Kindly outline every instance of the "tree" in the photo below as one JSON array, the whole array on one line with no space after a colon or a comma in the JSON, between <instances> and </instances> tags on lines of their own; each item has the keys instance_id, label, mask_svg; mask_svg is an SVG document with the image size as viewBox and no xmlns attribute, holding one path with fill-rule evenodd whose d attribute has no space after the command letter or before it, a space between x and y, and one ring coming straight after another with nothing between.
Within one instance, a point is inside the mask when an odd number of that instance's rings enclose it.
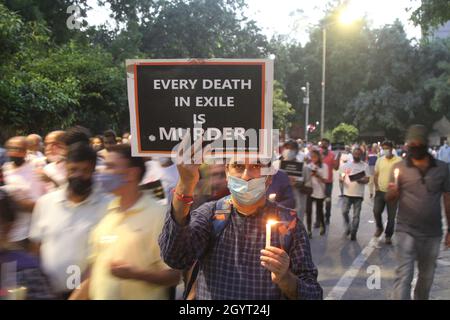
<instances>
[{"instance_id":1,"label":"tree","mask_svg":"<svg viewBox=\"0 0 450 320\"><path fill-rule=\"evenodd\" d=\"M421 0L421 4L416 10L412 11L411 18L410 18L416 26L420 25L423 33L427 34L431 29L439 26L444 24L450 20L450 2L447 0Z\"/></svg>"},{"instance_id":2,"label":"tree","mask_svg":"<svg viewBox=\"0 0 450 320\"><path fill-rule=\"evenodd\" d=\"M359 135L359 132L357 128L351 125L344 123L340 123L337 127L333 129L331 134L333 143L334 142L342 142L346 144L350 144L355 142Z\"/></svg>"},{"instance_id":3,"label":"tree","mask_svg":"<svg viewBox=\"0 0 450 320\"><path fill-rule=\"evenodd\" d=\"M282 88L279 82L275 81L274 83L273 104L273 124L275 129L283 130L289 127L290 123L288 120L288 116L294 113L294 111L290 103L286 101L286 97Z\"/></svg>"},{"instance_id":4,"label":"tree","mask_svg":"<svg viewBox=\"0 0 450 320\"><path fill-rule=\"evenodd\" d=\"M42 22L24 22L19 16L0 4L0 47L5 48L0 55L8 59L0 59L0 124L3 132L22 133L36 132L44 133L57 128L66 128L75 124L81 124L96 130L102 130L111 126L115 128L127 126L129 121L127 113L124 70L122 66L116 66L113 62L111 55L99 47L93 47L74 41L58 46L51 41L51 33Z\"/></svg>"}]
</instances>

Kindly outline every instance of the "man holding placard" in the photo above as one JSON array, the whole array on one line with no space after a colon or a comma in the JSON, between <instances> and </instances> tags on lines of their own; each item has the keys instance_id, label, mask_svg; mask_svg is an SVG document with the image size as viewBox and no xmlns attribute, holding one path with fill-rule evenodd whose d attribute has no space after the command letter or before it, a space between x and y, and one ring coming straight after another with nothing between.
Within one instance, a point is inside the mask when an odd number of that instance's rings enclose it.
<instances>
[{"instance_id":1,"label":"man holding placard","mask_svg":"<svg viewBox=\"0 0 450 320\"><path fill-rule=\"evenodd\" d=\"M211 299L263 300L268 299L322 299L322 289L317 281L317 270L312 260L309 242L303 225L298 219L294 210L290 210L269 202L266 198L266 191L273 177L267 174L268 166L260 162L234 158L226 166L227 181L231 196L207 203L192 211L190 210L193 200L193 192L199 180L199 164L178 164L180 179L176 187L171 204L159 242L164 261L170 266L177 269L188 269L197 261L199 265L195 298L198 300ZM215 231L221 220L225 221L219 234ZM192 281L188 281L186 296L190 293Z\"/></svg>"},{"instance_id":2,"label":"man holding placard","mask_svg":"<svg viewBox=\"0 0 450 320\"><path fill-rule=\"evenodd\" d=\"M353 150L353 161L344 165L342 169L343 173L340 177L344 187L343 210L344 221L346 230L346 236L350 235L352 241L355 241L359 225L360 215L365 189L365 185L369 182L369 175L367 163L361 161L362 151L359 147ZM352 206L353 206L353 218L350 224L349 213Z\"/></svg>"}]
</instances>

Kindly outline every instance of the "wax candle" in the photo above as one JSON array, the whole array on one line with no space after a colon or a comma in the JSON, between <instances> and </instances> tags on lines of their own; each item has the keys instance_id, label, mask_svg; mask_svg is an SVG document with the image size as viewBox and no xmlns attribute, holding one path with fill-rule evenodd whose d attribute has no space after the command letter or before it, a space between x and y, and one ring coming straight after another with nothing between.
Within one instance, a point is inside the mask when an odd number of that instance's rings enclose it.
<instances>
[{"instance_id":1,"label":"wax candle","mask_svg":"<svg viewBox=\"0 0 450 320\"><path fill-rule=\"evenodd\" d=\"M398 182L399 170L397 167L394 171L395 184L398 186Z\"/></svg>"},{"instance_id":2,"label":"wax candle","mask_svg":"<svg viewBox=\"0 0 450 320\"><path fill-rule=\"evenodd\" d=\"M269 247L271 244L271 229L272 225L276 224L276 221L272 220L268 220L268 221L266 225L266 247Z\"/></svg>"}]
</instances>

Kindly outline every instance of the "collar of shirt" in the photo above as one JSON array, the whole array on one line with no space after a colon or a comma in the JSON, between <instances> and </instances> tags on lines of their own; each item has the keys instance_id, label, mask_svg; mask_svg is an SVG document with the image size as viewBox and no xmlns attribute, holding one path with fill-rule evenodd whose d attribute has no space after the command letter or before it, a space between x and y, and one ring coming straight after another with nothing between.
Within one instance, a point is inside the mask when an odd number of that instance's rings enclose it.
<instances>
[{"instance_id":1,"label":"collar of shirt","mask_svg":"<svg viewBox=\"0 0 450 320\"><path fill-rule=\"evenodd\" d=\"M102 195L97 191L96 192L95 188L91 191L90 195L84 200L82 202L76 203L68 199L68 186L66 183L61 189L56 191L57 192L56 197L56 202L62 202L68 207L75 208L82 205L87 204L94 204L101 200L100 199Z\"/></svg>"},{"instance_id":2,"label":"collar of shirt","mask_svg":"<svg viewBox=\"0 0 450 320\"><path fill-rule=\"evenodd\" d=\"M128 217L139 213L145 210L146 206L146 192L142 192L140 197L133 206L128 209L124 211L120 211L120 197L115 197L110 203L108 207L108 212L113 212L119 214L121 214L125 217L123 218Z\"/></svg>"}]
</instances>

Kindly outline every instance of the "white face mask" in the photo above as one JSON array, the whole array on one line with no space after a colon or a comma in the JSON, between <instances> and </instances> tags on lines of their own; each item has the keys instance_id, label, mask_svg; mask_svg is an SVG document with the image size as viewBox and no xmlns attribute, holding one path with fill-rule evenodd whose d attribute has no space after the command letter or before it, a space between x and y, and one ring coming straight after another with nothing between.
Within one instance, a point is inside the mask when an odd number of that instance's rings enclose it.
<instances>
[{"instance_id":1,"label":"white face mask","mask_svg":"<svg viewBox=\"0 0 450 320\"><path fill-rule=\"evenodd\" d=\"M284 160L290 161L295 160L297 153L295 150L288 149L284 149L282 153L282 156Z\"/></svg>"},{"instance_id":2,"label":"white face mask","mask_svg":"<svg viewBox=\"0 0 450 320\"><path fill-rule=\"evenodd\" d=\"M228 187L233 197L239 204L246 205L251 205L255 203L261 199L265 195L266 189L266 184L267 178L266 176L258 178L253 179L248 181L229 175L228 176Z\"/></svg>"}]
</instances>

